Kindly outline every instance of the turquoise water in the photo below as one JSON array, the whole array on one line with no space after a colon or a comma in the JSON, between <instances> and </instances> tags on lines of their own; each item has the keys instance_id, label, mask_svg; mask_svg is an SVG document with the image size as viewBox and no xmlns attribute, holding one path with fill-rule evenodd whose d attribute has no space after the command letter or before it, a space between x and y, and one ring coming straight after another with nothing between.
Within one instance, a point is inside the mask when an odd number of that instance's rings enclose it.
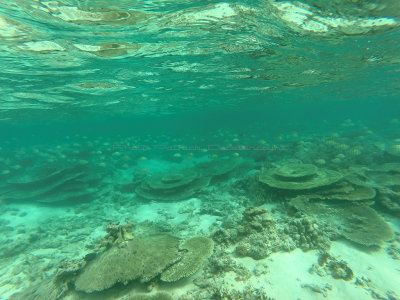
<instances>
[{"instance_id":1,"label":"turquoise water","mask_svg":"<svg viewBox=\"0 0 400 300\"><path fill-rule=\"evenodd\" d=\"M77 1L11 0L0 2L0 263L0 299L180 299L334 299L400 299L400 91L400 4L396 1L271 1L125 1L95 0Z\"/></svg>"}]
</instances>

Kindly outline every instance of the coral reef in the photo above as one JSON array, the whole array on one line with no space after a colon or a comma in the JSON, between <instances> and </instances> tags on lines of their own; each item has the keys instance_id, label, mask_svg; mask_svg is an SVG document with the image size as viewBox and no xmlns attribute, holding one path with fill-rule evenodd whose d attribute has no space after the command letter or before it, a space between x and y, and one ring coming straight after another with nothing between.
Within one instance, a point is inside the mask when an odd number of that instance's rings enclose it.
<instances>
[{"instance_id":1,"label":"coral reef","mask_svg":"<svg viewBox=\"0 0 400 300\"><path fill-rule=\"evenodd\" d=\"M177 238L166 235L160 235L146 238L135 238L129 241L120 247L114 246L101 254L89 264L78 277L75 282L75 286L77 290L90 293L96 291L101 291L111 287L117 283L121 283L126 284L135 279L139 279L144 282L150 281L158 275L168 266L179 258L178 247L179 242Z\"/></svg>"},{"instance_id":2,"label":"coral reef","mask_svg":"<svg viewBox=\"0 0 400 300\"><path fill-rule=\"evenodd\" d=\"M376 195L376 191L372 187L352 184L346 180L342 180L330 186L320 190L306 193L302 194L307 195L310 199L333 200L356 201L364 201L373 199Z\"/></svg>"},{"instance_id":3,"label":"coral reef","mask_svg":"<svg viewBox=\"0 0 400 300\"><path fill-rule=\"evenodd\" d=\"M286 163L280 167L266 171L262 170L259 177L260 181L266 183L278 191L283 198L289 199L297 195L303 195L310 199L327 200L332 201L336 200L343 201L359 201L370 204L374 203L374 199L376 196L376 191L374 187L368 184L368 178L361 174L361 170L355 168L344 170L340 173L332 170L322 170L311 164L291 163Z\"/></svg>"},{"instance_id":4,"label":"coral reef","mask_svg":"<svg viewBox=\"0 0 400 300\"><path fill-rule=\"evenodd\" d=\"M87 255L85 258L77 260L64 260L58 265L57 270L55 274L36 283L32 285L23 291L15 294L10 297L10 299L15 300L26 300L24 299L41 300L46 299L50 300L54 300L63 299L64 297L70 290L71 283L75 280L76 275L85 267L87 263L92 257Z\"/></svg>"},{"instance_id":5,"label":"coral reef","mask_svg":"<svg viewBox=\"0 0 400 300\"><path fill-rule=\"evenodd\" d=\"M322 224L318 225L316 221L311 219L307 217L301 218L294 218L289 221L287 226L284 231L291 237L297 247L305 251L313 249L325 250L329 249L331 244L330 237L334 235L331 228L329 226Z\"/></svg>"},{"instance_id":6,"label":"coral reef","mask_svg":"<svg viewBox=\"0 0 400 300\"><path fill-rule=\"evenodd\" d=\"M216 159L209 162L201 163L195 166L196 170L198 170L202 175L203 176L207 177L211 177L223 175L233 170L238 166L241 161L241 157L237 157L232 157L224 158L220 159Z\"/></svg>"},{"instance_id":7,"label":"coral reef","mask_svg":"<svg viewBox=\"0 0 400 300\"><path fill-rule=\"evenodd\" d=\"M400 215L400 163L385 163L367 171L367 175L372 183L378 191L377 201L384 207L393 214Z\"/></svg>"},{"instance_id":8,"label":"coral reef","mask_svg":"<svg viewBox=\"0 0 400 300\"><path fill-rule=\"evenodd\" d=\"M169 173L153 175L139 185L135 190L140 197L151 200L168 201L182 200L190 197L196 192L209 185L211 178L209 177L203 177L196 171L192 169L188 169L186 170L177 170L169 172Z\"/></svg>"},{"instance_id":9,"label":"coral reef","mask_svg":"<svg viewBox=\"0 0 400 300\"><path fill-rule=\"evenodd\" d=\"M213 252L214 243L211 239L204 237L195 237L187 240L179 246L179 242L177 238L167 235L160 235L141 238L130 235L128 240L124 241L120 234L124 227L112 223L108 228L112 228L113 235L108 232L107 236L114 236L114 241L111 247L95 258L83 268L81 273L77 277L75 283L76 290L91 293L97 291L102 291L111 287L118 283L127 284L132 281L138 279L142 282L148 282L161 274L161 280L169 282L176 281L182 278L190 276L199 269L204 260L208 258ZM120 238L124 242L116 242Z\"/></svg>"},{"instance_id":10,"label":"coral reef","mask_svg":"<svg viewBox=\"0 0 400 300\"><path fill-rule=\"evenodd\" d=\"M380 246L385 241L390 240L393 236L393 232L389 225L377 214L375 210L365 205L361 205L349 203L342 203L342 202L330 204L331 203L311 202L304 196L299 196L291 200L291 204L297 209L306 215L313 218L317 219L319 223L325 223L337 228L341 235L354 242L364 246Z\"/></svg>"},{"instance_id":11,"label":"coral reef","mask_svg":"<svg viewBox=\"0 0 400 300\"><path fill-rule=\"evenodd\" d=\"M144 180L135 190L140 197L151 200L166 201L172 201L181 200L189 198L197 192L208 186L212 177L222 175L234 169L240 163L240 158L236 157L231 158L226 158L200 164L188 169L172 170L166 173L160 174L155 174Z\"/></svg>"},{"instance_id":12,"label":"coral reef","mask_svg":"<svg viewBox=\"0 0 400 300\"><path fill-rule=\"evenodd\" d=\"M67 290L65 286L63 288L59 283L55 282L55 277L52 277L44 280L32 286L20 293L16 293L9 298L11 300L27 300L25 299L34 300L44 300L42 299L51 300L55 300L62 299L65 294Z\"/></svg>"},{"instance_id":13,"label":"coral reef","mask_svg":"<svg viewBox=\"0 0 400 300\"><path fill-rule=\"evenodd\" d=\"M238 226L238 231L237 235L239 236L240 240L235 249L236 256L243 257L247 256L257 260L262 259L269 256L271 253L279 251L289 251L295 248L293 241L278 228L272 215L265 207L251 207L246 209L243 215L242 224Z\"/></svg>"},{"instance_id":14,"label":"coral reef","mask_svg":"<svg viewBox=\"0 0 400 300\"><path fill-rule=\"evenodd\" d=\"M89 201L95 198L99 193L100 189L101 171L97 168L91 168L85 163L79 163L69 166L62 164L53 163L55 164L34 167L26 169L23 176L14 176L7 181L7 185L1 195L4 200L9 202L20 201L30 202L33 201L44 203L67 202L71 203L76 202Z\"/></svg>"},{"instance_id":15,"label":"coral reef","mask_svg":"<svg viewBox=\"0 0 400 300\"><path fill-rule=\"evenodd\" d=\"M241 219L236 221L235 225L229 224L224 226L213 233L213 238L220 245L226 247L235 246L235 254L240 257L250 257L257 260L265 258L275 252L284 251L291 251L298 247L306 251L312 249L329 249L330 245L330 236L333 235L333 230L327 225L317 225L317 222L307 217L292 217L282 216L278 218L274 217L268 209L262 207L250 207L245 210Z\"/></svg>"},{"instance_id":16,"label":"coral reef","mask_svg":"<svg viewBox=\"0 0 400 300\"><path fill-rule=\"evenodd\" d=\"M274 198L270 190L265 188L265 184L259 181L259 177L258 172L251 174L245 178L236 182L234 187L236 188L243 194L251 201L252 205L262 205L266 203L272 202Z\"/></svg>"},{"instance_id":17,"label":"coral reef","mask_svg":"<svg viewBox=\"0 0 400 300\"><path fill-rule=\"evenodd\" d=\"M196 237L188 240L183 243L179 248L186 251L182 256L181 260L175 263L169 268L162 272L161 276L161 280L169 282L172 282L191 275L199 269L204 260L208 258L212 254L214 247L214 242L210 238L202 237Z\"/></svg>"},{"instance_id":18,"label":"coral reef","mask_svg":"<svg viewBox=\"0 0 400 300\"><path fill-rule=\"evenodd\" d=\"M64 193L64 182L87 182L86 172L93 172L92 161L104 156L108 172L120 166L112 178L113 197L100 198L91 203L61 209L49 208L53 212L38 222L30 223L37 211L21 210L14 204L2 206L6 219L0 220L3 230L2 258L9 263L7 284L13 291L32 286L10 299L58 299L67 294L68 298L106 298L111 295L122 300L139 299L270 299L266 293L272 292L280 266L276 261L293 255L275 252L291 251L296 248L306 251L314 249L328 251L332 240L344 238L366 247L353 247L347 252L348 243L340 243L341 257L321 259L311 272L339 279L321 278L316 283L300 277L296 285L301 294L330 297L342 287L346 292L353 288L351 267L356 266L351 259L361 250L374 250L385 242L385 251L370 254L372 269L360 275L367 275L374 280L381 270L374 263L375 254L396 265L400 256L398 236L386 243L393 236L392 231L378 214L379 209L386 208L393 213L400 212L400 165L393 156L374 153L358 156L361 140L354 150L349 140L337 137L332 147L323 137L320 145L311 141L282 141L288 152L274 151L265 159L265 152L259 150L255 155L263 155L263 173L270 183L260 182L257 169L261 168L261 160L242 170L236 167L240 159L207 159L206 155L218 157L213 153L199 154L195 152L191 161L183 154L173 162L166 150L156 154L159 165L148 152L148 161L141 160L139 152L119 153L110 146L99 144L89 154L71 149L71 156L76 156L70 171L68 166L54 164L55 168L23 167L28 172L18 171L6 156L0 163L5 171L1 175L7 202L15 201L10 196L29 195L48 195L46 191L60 188L60 193ZM162 203L132 201L132 192L143 187L150 199L172 202ZM175 234L174 243L151 242L152 234ZM395 299L396 295L388 291L392 282L384 283L385 289L378 294L381 298ZM167 170L178 162L187 169L170 170L163 174L147 175L157 170ZM311 258L316 252L304 253L295 250L294 256ZM205 178L214 185L205 188L195 186ZM135 231L133 235L133 223L108 223L114 220L135 220ZM203 237L191 238L197 235L207 235L215 228L212 238L215 242ZM107 222L106 236L102 241L99 233ZM173 202L198 194L197 199L181 202ZM65 257L81 257L87 254L83 259L65 261ZM222 176L235 169L235 177ZM99 263L110 264L109 268L94 266ZM86 89L94 89L96 84L86 84ZM169 258L163 252L169 248L172 253ZM318 152L319 146L326 147L326 152ZM160 292L166 288L171 291L171 295ZM249 152L241 152L242 157L253 155ZM289 163L303 156L302 162ZM99 274L107 274L106 278L100 278ZM54 155L65 155L61 150ZM284 158L286 163L275 163ZM133 262L136 258L144 264ZM108 280L107 285L98 281ZM390 158L392 162L381 163ZM365 150L370 142L365 141ZM78 162L86 159L90 163Z\"/></svg>"},{"instance_id":19,"label":"coral reef","mask_svg":"<svg viewBox=\"0 0 400 300\"><path fill-rule=\"evenodd\" d=\"M291 190L306 190L329 185L338 181L342 178L342 175L336 171L321 169L311 164L291 163L286 163L276 168L268 169L262 169L259 176L259 180L271 187L280 189Z\"/></svg>"}]
</instances>

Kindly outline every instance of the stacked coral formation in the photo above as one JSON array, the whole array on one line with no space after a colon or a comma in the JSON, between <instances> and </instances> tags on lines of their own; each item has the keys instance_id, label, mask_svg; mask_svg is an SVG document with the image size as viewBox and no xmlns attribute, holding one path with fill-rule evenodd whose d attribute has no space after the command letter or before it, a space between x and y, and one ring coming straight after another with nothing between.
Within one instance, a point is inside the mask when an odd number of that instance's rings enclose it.
<instances>
[{"instance_id":1,"label":"stacked coral formation","mask_svg":"<svg viewBox=\"0 0 400 300\"><path fill-rule=\"evenodd\" d=\"M211 178L209 177L201 177L199 173L194 170L188 169L190 170L179 170L169 173L154 175L137 187L135 191L140 196L146 199L164 201L174 201L189 198L196 192L209 185Z\"/></svg>"},{"instance_id":2,"label":"stacked coral formation","mask_svg":"<svg viewBox=\"0 0 400 300\"><path fill-rule=\"evenodd\" d=\"M378 192L377 201L386 208L391 212L395 214L400 215L400 163L385 163L371 170L366 171L371 182L374 185Z\"/></svg>"},{"instance_id":3,"label":"stacked coral formation","mask_svg":"<svg viewBox=\"0 0 400 300\"><path fill-rule=\"evenodd\" d=\"M316 220L320 223L332 225L346 238L352 241L365 246L380 246L383 242L392 238L393 233L389 226L369 205L373 203L376 196L376 190L369 184L367 179L360 170L355 169L343 171L342 174L329 170L322 170L313 165L297 163L293 164L289 163L270 170L263 170L259 176L259 180L278 190L282 191L286 199L290 200L293 206L307 216ZM396 179L390 178L390 183Z\"/></svg>"},{"instance_id":4,"label":"stacked coral formation","mask_svg":"<svg viewBox=\"0 0 400 300\"><path fill-rule=\"evenodd\" d=\"M322 169L310 164L294 163L287 163L278 167L267 170L263 169L258 177L260 181L267 184L269 187L283 191L290 197L294 195L302 195L306 196L310 199L329 200L360 201L365 201L373 199L376 195L375 189L369 186L354 174L353 171L347 170L340 173L336 171Z\"/></svg>"},{"instance_id":5,"label":"stacked coral formation","mask_svg":"<svg viewBox=\"0 0 400 300\"><path fill-rule=\"evenodd\" d=\"M23 176L17 176L8 180L1 196L4 200L12 202L17 201L24 201L29 202L34 201L44 203L67 202L74 202L89 201L96 197L100 184L101 177L97 171L84 164L77 164L70 166L52 164L50 165L40 166L28 169L26 169Z\"/></svg>"},{"instance_id":6,"label":"stacked coral formation","mask_svg":"<svg viewBox=\"0 0 400 300\"><path fill-rule=\"evenodd\" d=\"M346 238L354 242L364 246L381 246L383 242L393 238L393 232L389 225L377 214L375 210L366 205L362 205L345 203L337 203L333 204L321 202L310 202L306 197L300 196L291 200L292 205L301 212L310 217L317 220L320 223L326 223L336 227L339 232Z\"/></svg>"},{"instance_id":7,"label":"stacked coral formation","mask_svg":"<svg viewBox=\"0 0 400 300\"><path fill-rule=\"evenodd\" d=\"M135 191L140 197L151 200L166 201L175 201L189 198L197 192L209 185L212 177L222 175L228 173L236 167L240 161L240 158L234 157L199 164L193 168L177 170L171 170L170 172L161 174L154 174L140 184Z\"/></svg>"},{"instance_id":8,"label":"stacked coral formation","mask_svg":"<svg viewBox=\"0 0 400 300\"><path fill-rule=\"evenodd\" d=\"M263 169L260 174L259 179L261 182L265 183L271 187L280 189L291 190L306 190L330 185L338 181L342 178L342 175L336 171L320 169L311 164L288 163L290 164L284 164L276 168L268 169Z\"/></svg>"}]
</instances>

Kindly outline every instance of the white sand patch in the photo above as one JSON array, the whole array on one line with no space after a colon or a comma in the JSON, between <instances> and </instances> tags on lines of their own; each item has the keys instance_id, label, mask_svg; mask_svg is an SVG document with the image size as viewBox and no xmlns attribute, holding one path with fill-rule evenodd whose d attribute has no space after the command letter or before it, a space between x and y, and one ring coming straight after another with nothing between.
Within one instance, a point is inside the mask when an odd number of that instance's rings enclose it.
<instances>
[{"instance_id":1,"label":"white sand patch","mask_svg":"<svg viewBox=\"0 0 400 300\"><path fill-rule=\"evenodd\" d=\"M322 277L309 273L310 266L318 261L317 251L302 252L300 249L297 249L290 253L278 253L271 256L271 262L267 262L269 269L269 274L264 277L265 281L265 288L269 295L277 299L342 299L372 299L366 291L350 282L342 280L337 280L331 277ZM327 285L333 288L325 290L325 294L313 291L309 286L317 287L324 289Z\"/></svg>"},{"instance_id":2,"label":"white sand patch","mask_svg":"<svg viewBox=\"0 0 400 300\"><path fill-rule=\"evenodd\" d=\"M244 267L253 274L247 281L236 281L237 274L233 272L225 273L223 277L217 280L229 290L243 291L247 288L264 290L269 297L280 300L305 299L356 299L360 300L367 299L374 299L371 293L373 291L383 297L387 297L388 292L392 290L395 294L400 295L400 262L394 260L386 253L384 248L376 252L369 253L355 248L345 242L334 242L330 253L339 260L343 259L354 272L355 276L353 280L347 281L334 278L328 275L323 277L309 272L310 267L318 262L318 251L303 252L300 248L288 253L276 253L265 259L257 261L250 258L234 258L237 264ZM371 280L369 287L355 285L356 277L362 277ZM266 269L266 274L254 274L254 270L261 266Z\"/></svg>"},{"instance_id":3,"label":"white sand patch","mask_svg":"<svg viewBox=\"0 0 400 300\"><path fill-rule=\"evenodd\" d=\"M165 221L175 226L184 223L189 228L195 227L196 232L208 232L217 219L217 216L205 215L200 215L199 212L201 204L201 199L193 198L185 201L160 203L161 202L152 202L147 204L139 205L133 218L134 222L140 222L149 221L154 222Z\"/></svg>"},{"instance_id":4,"label":"white sand patch","mask_svg":"<svg viewBox=\"0 0 400 300\"><path fill-rule=\"evenodd\" d=\"M331 254L336 257L339 257L345 260L354 272L356 276L363 276L371 281L370 288L382 295L386 295L389 290L393 291L398 295L400 295L400 261L392 259L386 252L385 247L382 247L379 251L369 252L361 251L348 245L348 243L342 242L337 242L332 245Z\"/></svg>"}]
</instances>

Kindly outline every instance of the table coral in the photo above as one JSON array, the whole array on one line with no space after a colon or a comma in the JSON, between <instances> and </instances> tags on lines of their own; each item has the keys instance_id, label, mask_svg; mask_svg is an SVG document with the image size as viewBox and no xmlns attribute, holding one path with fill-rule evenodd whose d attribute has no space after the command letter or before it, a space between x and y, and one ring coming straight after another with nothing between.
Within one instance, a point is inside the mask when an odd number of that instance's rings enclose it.
<instances>
[{"instance_id":1,"label":"table coral","mask_svg":"<svg viewBox=\"0 0 400 300\"><path fill-rule=\"evenodd\" d=\"M314 165L297 163L290 164L288 163L276 168L268 169L262 169L259 176L259 180L271 187L280 189L291 190L306 190L329 185L338 181L342 178L342 175L336 171L318 168Z\"/></svg>"},{"instance_id":2,"label":"table coral","mask_svg":"<svg viewBox=\"0 0 400 300\"><path fill-rule=\"evenodd\" d=\"M150 281L158 275L168 266L179 258L178 247L179 242L177 238L166 235L161 235L144 238L136 238L126 243L123 248L115 246L107 250L89 264L78 277L75 282L75 286L77 290L90 293L96 291L101 291L111 287L118 283L126 284L132 280L139 279L144 282Z\"/></svg>"},{"instance_id":3,"label":"table coral","mask_svg":"<svg viewBox=\"0 0 400 300\"><path fill-rule=\"evenodd\" d=\"M212 239L204 237L196 237L188 240L183 243L179 248L188 252L183 254L181 260L174 264L163 272L161 275L161 280L169 282L172 282L191 275L199 269L204 260L208 258L213 252L214 247L214 243Z\"/></svg>"}]
</instances>

